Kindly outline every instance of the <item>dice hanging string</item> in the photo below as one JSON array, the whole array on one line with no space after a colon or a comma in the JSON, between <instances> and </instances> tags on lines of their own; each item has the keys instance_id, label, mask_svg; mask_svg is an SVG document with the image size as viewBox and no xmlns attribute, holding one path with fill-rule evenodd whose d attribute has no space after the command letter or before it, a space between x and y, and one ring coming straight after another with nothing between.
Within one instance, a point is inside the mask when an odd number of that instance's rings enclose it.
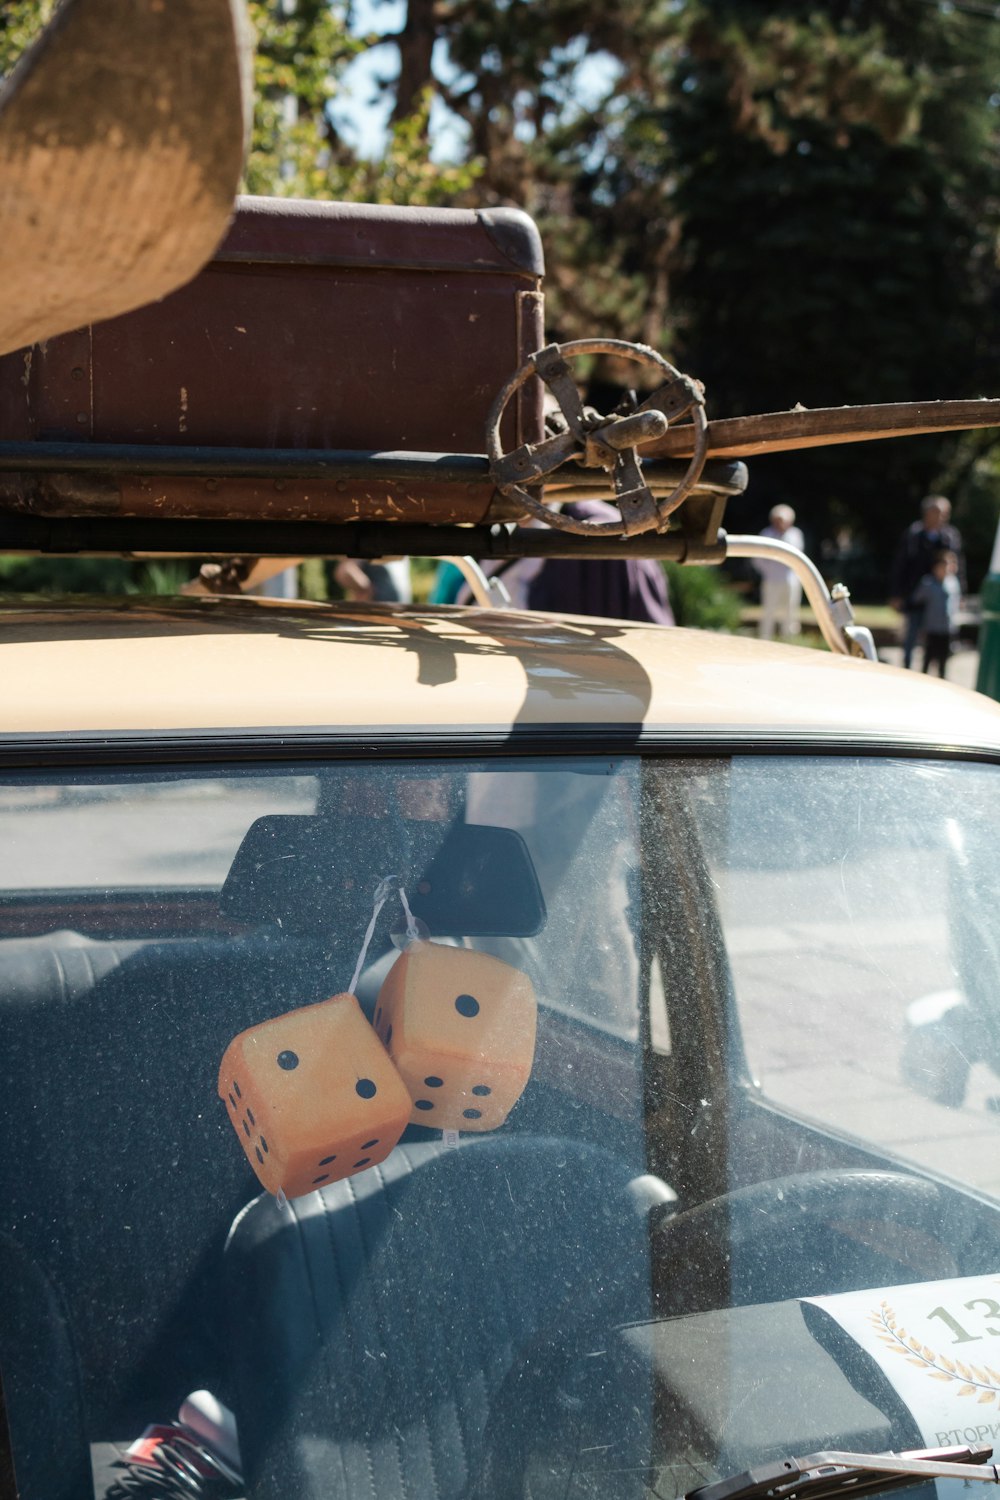
<instances>
[{"instance_id":1,"label":"dice hanging string","mask_svg":"<svg viewBox=\"0 0 1000 1500\"><path fill-rule=\"evenodd\" d=\"M395 875L389 875L382 878L374 893L372 913L350 983L348 992L354 995L357 987L374 933L378 918L387 900L395 889L401 890L400 877Z\"/></svg>"},{"instance_id":2,"label":"dice hanging string","mask_svg":"<svg viewBox=\"0 0 1000 1500\"><path fill-rule=\"evenodd\" d=\"M398 887L398 893L404 912L406 920L406 938L410 941L417 941L422 937L426 936L426 929L421 930L423 924L419 924L414 917L406 896L405 890L401 884Z\"/></svg>"},{"instance_id":3,"label":"dice hanging string","mask_svg":"<svg viewBox=\"0 0 1000 1500\"><path fill-rule=\"evenodd\" d=\"M394 891L399 896L406 922L405 935L401 943L399 935L393 935L393 942L398 946L404 946L408 943L428 938L427 928L413 914L399 876L389 875L382 878L375 890L372 915L368 925L349 988L349 993L355 993L373 936L378 918L386 902Z\"/></svg>"}]
</instances>

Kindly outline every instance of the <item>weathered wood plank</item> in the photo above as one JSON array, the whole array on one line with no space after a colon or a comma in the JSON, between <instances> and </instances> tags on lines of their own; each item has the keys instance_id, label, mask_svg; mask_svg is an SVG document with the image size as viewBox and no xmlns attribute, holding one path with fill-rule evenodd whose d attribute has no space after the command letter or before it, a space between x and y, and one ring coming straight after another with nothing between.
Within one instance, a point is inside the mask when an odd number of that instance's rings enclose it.
<instances>
[{"instance_id":1,"label":"weathered wood plank","mask_svg":"<svg viewBox=\"0 0 1000 1500\"><path fill-rule=\"evenodd\" d=\"M124 312L161 297L194 276L212 254L228 223L241 172L252 96L252 35L240 0L68 0L0 90L0 353Z\"/></svg>"},{"instance_id":2,"label":"weathered wood plank","mask_svg":"<svg viewBox=\"0 0 1000 1500\"><path fill-rule=\"evenodd\" d=\"M1000 400L992 399L905 403L818 409L795 408L789 411L710 421L708 429L710 458L744 458L759 454L930 433L1000 426ZM666 435L640 449L645 458L689 456L693 450L692 427L681 424L669 429Z\"/></svg>"}]
</instances>

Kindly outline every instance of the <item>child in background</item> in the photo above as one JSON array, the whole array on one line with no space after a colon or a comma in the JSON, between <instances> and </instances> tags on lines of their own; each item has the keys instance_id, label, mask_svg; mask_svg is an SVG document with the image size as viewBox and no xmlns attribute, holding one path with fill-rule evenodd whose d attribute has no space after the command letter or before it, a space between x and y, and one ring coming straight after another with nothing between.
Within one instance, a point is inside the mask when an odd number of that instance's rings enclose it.
<instances>
[{"instance_id":1,"label":"child in background","mask_svg":"<svg viewBox=\"0 0 1000 1500\"><path fill-rule=\"evenodd\" d=\"M960 598L960 586L957 576L958 566L956 554L952 550L943 549L935 554L930 573L922 579L913 597L915 603L922 608L922 636L924 647L924 672L928 672L932 663L937 662L938 676L945 678L946 664L952 650L957 628L957 615Z\"/></svg>"}]
</instances>

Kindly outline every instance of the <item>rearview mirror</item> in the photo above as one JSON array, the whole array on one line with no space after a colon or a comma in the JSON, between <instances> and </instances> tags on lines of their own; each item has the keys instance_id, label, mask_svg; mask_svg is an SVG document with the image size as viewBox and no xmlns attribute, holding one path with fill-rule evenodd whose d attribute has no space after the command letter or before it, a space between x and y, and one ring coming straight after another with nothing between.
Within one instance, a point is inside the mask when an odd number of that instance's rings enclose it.
<instances>
[{"instance_id":1,"label":"rearview mirror","mask_svg":"<svg viewBox=\"0 0 1000 1500\"><path fill-rule=\"evenodd\" d=\"M534 936L546 920L545 905L530 855L522 837L516 831L485 824L411 824L408 840L401 822L387 819L274 814L258 818L247 831L220 894L220 909L229 919L246 924L274 923L289 933L328 933L343 925L364 930L376 886L386 874L399 875L415 916L425 923L432 937Z\"/></svg>"},{"instance_id":2,"label":"rearview mirror","mask_svg":"<svg viewBox=\"0 0 1000 1500\"><path fill-rule=\"evenodd\" d=\"M424 922L433 936L535 936L542 928L546 918L544 901L528 849L521 835L510 829L489 825L463 824L453 826L417 886L411 905L414 914Z\"/></svg>"}]
</instances>

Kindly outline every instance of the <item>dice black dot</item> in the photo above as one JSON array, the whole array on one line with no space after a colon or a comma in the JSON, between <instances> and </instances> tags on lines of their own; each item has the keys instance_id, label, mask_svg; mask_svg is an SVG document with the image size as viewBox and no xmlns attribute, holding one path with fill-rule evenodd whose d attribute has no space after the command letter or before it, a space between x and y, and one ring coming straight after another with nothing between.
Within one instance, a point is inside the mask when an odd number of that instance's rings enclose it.
<instances>
[{"instance_id":1,"label":"dice black dot","mask_svg":"<svg viewBox=\"0 0 1000 1500\"><path fill-rule=\"evenodd\" d=\"M479 1003L473 996L466 994L460 994L455 1001L455 1009L462 1016L468 1018L473 1018L479 1013L480 1007Z\"/></svg>"},{"instance_id":2,"label":"dice black dot","mask_svg":"<svg viewBox=\"0 0 1000 1500\"><path fill-rule=\"evenodd\" d=\"M361 1078L356 1084L356 1091L359 1096L364 1099L371 1099L377 1094L377 1087L373 1080L366 1078Z\"/></svg>"},{"instance_id":3,"label":"dice black dot","mask_svg":"<svg viewBox=\"0 0 1000 1500\"><path fill-rule=\"evenodd\" d=\"M255 1147L255 1153L260 1164L263 1164L264 1158L262 1153L259 1147Z\"/></svg>"},{"instance_id":4,"label":"dice black dot","mask_svg":"<svg viewBox=\"0 0 1000 1500\"><path fill-rule=\"evenodd\" d=\"M316 1185L323 1183L329 1179L329 1173L325 1173L313 1179L313 1184Z\"/></svg>"},{"instance_id":5,"label":"dice black dot","mask_svg":"<svg viewBox=\"0 0 1000 1500\"><path fill-rule=\"evenodd\" d=\"M368 1165L371 1159L366 1157L360 1160L354 1164L354 1170L362 1168Z\"/></svg>"},{"instance_id":6,"label":"dice black dot","mask_svg":"<svg viewBox=\"0 0 1000 1500\"><path fill-rule=\"evenodd\" d=\"M363 1144L361 1149L366 1150L370 1149L378 1144L378 1138L373 1139L364 1143Z\"/></svg>"},{"instance_id":7,"label":"dice black dot","mask_svg":"<svg viewBox=\"0 0 1000 1500\"><path fill-rule=\"evenodd\" d=\"M380 1025L382 1013L381 1006L376 1008L375 1017L375 1024L377 1028Z\"/></svg>"},{"instance_id":8,"label":"dice black dot","mask_svg":"<svg viewBox=\"0 0 1000 1500\"><path fill-rule=\"evenodd\" d=\"M234 1111L237 1109L237 1103L231 1091L228 1096L231 1105Z\"/></svg>"},{"instance_id":9,"label":"dice black dot","mask_svg":"<svg viewBox=\"0 0 1000 1500\"><path fill-rule=\"evenodd\" d=\"M247 1116L251 1125L255 1127L256 1123L255 1117L252 1111L248 1105L247 1110Z\"/></svg>"},{"instance_id":10,"label":"dice black dot","mask_svg":"<svg viewBox=\"0 0 1000 1500\"><path fill-rule=\"evenodd\" d=\"M237 1080L233 1079L233 1087L237 1098L242 1098L242 1095L240 1087Z\"/></svg>"},{"instance_id":11,"label":"dice black dot","mask_svg":"<svg viewBox=\"0 0 1000 1500\"><path fill-rule=\"evenodd\" d=\"M241 1122L245 1134L249 1139L251 1132L248 1124L245 1120Z\"/></svg>"},{"instance_id":12,"label":"dice black dot","mask_svg":"<svg viewBox=\"0 0 1000 1500\"><path fill-rule=\"evenodd\" d=\"M424 1082L427 1087L434 1088L438 1088L443 1086L443 1081L439 1076L432 1075L425 1078Z\"/></svg>"},{"instance_id":13,"label":"dice black dot","mask_svg":"<svg viewBox=\"0 0 1000 1500\"><path fill-rule=\"evenodd\" d=\"M491 1092L491 1088L488 1086L480 1084L473 1087L471 1091L473 1095L481 1097L489 1096Z\"/></svg>"},{"instance_id":14,"label":"dice black dot","mask_svg":"<svg viewBox=\"0 0 1000 1500\"><path fill-rule=\"evenodd\" d=\"M463 1111L463 1117L469 1119L477 1119L481 1118L481 1111L474 1109L467 1109Z\"/></svg>"},{"instance_id":15,"label":"dice black dot","mask_svg":"<svg viewBox=\"0 0 1000 1500\"><path fill-rule=\"evenodd\" d=\"M385 1045L389 1046L391 1043L393 1032L393 1028L391 1024L390 1024L387 1031L385 1041Z\"/></svg>"},{"instance_id":16,"label":"dice black dot","mask_svg":"<svg viewBox=\"0 0 1000 1500\"><path fill-rule=\"evenodd\" d=\"M269 1147L267 1142L265 1138L261 1134L260 1139L260 1144L265 1154L269 1154Z\"/></svg>"},{"instance_id":17,"label":"dice black dot","mask_svg":"<svg viewBox=\"0 0 1000 1500\"><path fill-rule=\"evenodd\" d=\"M415 1101L415 1108L422 1111L428 1111L433 1109L434 1105L432 1101L424 1099Z\"/></svg>"},{"instance_id":18,"label":"dice black dot","mask_svg":"<svg viewBox=\"0 0 1000 1500\"><path fill-rule=\"evenodd\" d=\"M318 1165L321 1166L326 1166L336 1160L336 1154L334 1154L321 1159Z\"/></svg>"},{"instance_id":19,"label":"dice black dot","mask_svg":"<svg viewBox=\"0 0 1000 1500\"><path fill-rule=\"evenodd\" d=\"M294 1070L299 1064L299 1057L294 1051L286 1050L280 1053L277 1058L277 1062L279 1067L286 1071Z\"/></svg>"}]
</instances>

